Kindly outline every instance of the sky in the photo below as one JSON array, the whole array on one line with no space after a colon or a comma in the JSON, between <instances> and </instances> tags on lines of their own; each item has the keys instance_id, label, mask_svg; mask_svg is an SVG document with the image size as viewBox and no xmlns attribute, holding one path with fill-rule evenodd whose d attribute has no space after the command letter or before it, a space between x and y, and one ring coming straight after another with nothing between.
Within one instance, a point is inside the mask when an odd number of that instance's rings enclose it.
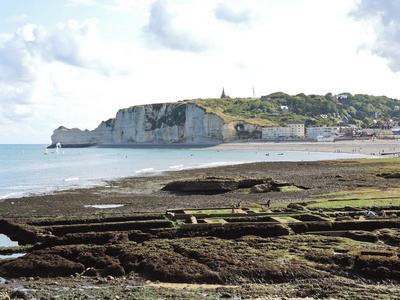
<instances>
[{"instance_id":1,"label":"sky","mask_svg":"<svg viewBox=\"0 0 400 300\"><path fill-rule=\"evenodd\" d=\"M49 143L53 130L61 125L71 128L94 129L101 121L114 117L118 109L140 104L168 102L186 99L219 97L223 87L230 97L249 97L253 95L253 86L257 97L275 92L318 94L349 92L378 95L400 98L400 1L396 0L117 0L0 0L0 143Z\"/></svg>"}]
</instances>

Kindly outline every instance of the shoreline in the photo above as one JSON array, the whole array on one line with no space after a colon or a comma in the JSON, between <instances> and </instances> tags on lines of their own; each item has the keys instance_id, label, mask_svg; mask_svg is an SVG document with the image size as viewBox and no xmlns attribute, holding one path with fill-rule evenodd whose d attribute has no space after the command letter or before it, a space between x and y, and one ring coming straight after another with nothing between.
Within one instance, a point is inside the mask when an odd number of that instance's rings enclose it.
<instances>
[{"instance_id":1,"label":"shoreline","mask_svg":"<svg viewBox=\"0 0 400 300\"><path fill-rule=\"evenodd\" d=\"M367 175L368 181L372 180L373 184L360 179L360 172L371 172L363 169L376 168L377 163L386 165L397 161L397 159L360 159L312 161L290 161L258 162L180 170L168 170L162 173L154 174L139 174L104 181L102 185L80 187L76 186L70 188L48 192L27 195L23 197L1 199L0 204L0 216L20 218L30 216L86 215L108 213L158 212L185 207L216 207L236 205L243 197L243 193L231 193L215 195L177 195L162 191L163 187L169 182L176 180L184 180L202 177L268 177L278 181L289 182L298 186L304 186L309 189L300 192L292 193L272 193L267 196L263 194L246 194L246 202L253 203L263 203L270 199L274 202L294 202L308 199L313 196L355 187L366 186L379 186L386 183L379 177ZM93 205L104 205L124 204L122 207L103 210L89 207ZM347 174L346 168L350 170L351 174ZM377 174L383 171L373 171ZM326 173L331 173L328 179Z\"/></svg>"},{"instance_id":2,"label":"shoreline","mask_svg":"<svg viewBox=\"0 0 400 300\"><path fill-rule=\"evenodd\" d=\"M74 184L67 186L63 186L43 187L43 191L19 192L12 192L8 194L0 196L0 203L1 203L7 200L20 200L25 198L49 196L59 193L105 187L111 183L138 178L166 177L171 176L171 174L187 171L205 170L208 172L213 169L224 167L242 166L250 164L275 163L293 162L292 163L307 161L312 162L317 162L332 161L346 159L367 159L372 157L364 157L362 153L341 153L346 154L354 155L354 157L340 158L331 158L312 160L288 160L258 161L245 161L213 162L204 164L200 163L192 166L180 166L179 168L161 169L158 170L150 168L136 171L134 174L117 176L110 178L97 178L91 183L83 181L79 184L74 180ZM253 144L245 144L246 148L236 148L236 144L223 144L223 148L221 149L216 146L204 148L196 148L195 150L200 151L213 149L225 151L233 150L234 151L242 150L247 151L264 151L257 148L257 144L251 143ZM283 150L283 152L295 152L304 153L307 151L293 150ZM335 154L337 153L325 151L320 153L330 153ZM315 151L310 151L310 153L319 153ZM277 153L280 151L274 150L272 151ZM17 194L19 195L15 197L11 195Z\"/></svg>"},{"instance_id":3,"label":"shoreline","mask_svg":"<svg viewBox=\"0 0 400 300\"><path fill-rule=\"evenodd\" d=\"M365 157L356 157L364 155L371 156L370 158L383 158L379 153L400 152L400 142L392 140L359 140L357 141L323 142L248 142L225 143L217 145L209 145L201 147L191 146L192 150L201 151L213 150L218 151L247 151L270 152L299 152L345 154L356 155L347 159L361 159ZM81 184L74 184L67 186L44 187L39 191L16 192L18 196L13 196L14 192L0 196L0 202L10 199L19 199L44 196L56 193L80 189L87 189L105 186L110 182L121 181L130 178L144 177L165 176L172 172L201 169L213 169L217 167L240 165L250 163L261 163L264 161L241 161L243 162L211 163L207 165L185 166L174 169L164 169L139 172L128 175L125 174L111 178L98 178L91 184L84 182ZM157 149L163 149L164 147L158 145ZM330 159L323 159L317 161L332 160ZM172 147L178 149L177 144ZM183 147L183 149L190 149L190 147ZM278 162L287 160L275 160ZM108 147L98 147L102 149ZM122 147L126 149L132 147ZM116 145L114 148L120 148ZM172 149L168 147L164 149Z\"/></svg>"},{"instance_id":4,"label":"shoreline","mask_svg":"<svg viewBox=\"0 0 400 300\"><path fill-rule=\"evenodd\" d=\"M207 150L244 150L267 151L278 151L319 152L344 153L355 154L362 154L379 156L383 153L391 153L400 154L400 140L343 140L331 142L301 141L253 141L237 141L225 143L193 144L110 144L98 145L94 144L88 145L66 145L62 148L96 148L137 149L184 149ZM52 146L51 144L48 148Z\"/></svg>"},{"instance_id":5,"label":"shoreline","mask_svg":"<svg viewBox=\"0 0 400 300\"><path fill-rule=\"evenodd\" d=\"M319 152L341 153L370 155L379 157L383 154L392 153L400 154L400 141L392 140L353 140L349 141L325 142L252 142L244 143L240 142L236 143L225 143L210 147L207 149L224 150L245 150L268 151L280 151Z\"/></svg>"}]
</instances>

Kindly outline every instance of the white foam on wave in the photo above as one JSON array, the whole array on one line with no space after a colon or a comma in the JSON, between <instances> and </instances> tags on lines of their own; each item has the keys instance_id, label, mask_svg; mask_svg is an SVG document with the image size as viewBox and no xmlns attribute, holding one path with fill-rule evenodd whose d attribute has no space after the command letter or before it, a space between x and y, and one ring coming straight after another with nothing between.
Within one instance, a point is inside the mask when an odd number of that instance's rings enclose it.
<instances>
[{"instance_id":1,"label":"white foam on wave","mask_svg":"<svg viewBox=\"0 0 400 300\"><path fill-rule=\"evenodd\" d=\"M19 198L25 195L27 193L23 192L11 192L13 193L8 193L4 195L2 195L0 196L0 200L8 199L9 198Z\"/></svg>"},{"instance_id":2,"label":"white foam on wave","mask_svg":"<svg viewBox=\"0 0 400 300\"><path fill-rule=\"evenodd\" d=\"M168 168L170 169L183 169L184 167L184 165L173 165Z\"/></svg>"},{"instance_id":3,"label":"white foam on wave","mask_svg":"<svg viewBox=\"0 0 400 300\"><path fill-rule=\"evenodd\" d=\"M64 181L66 182L79 181L80 178L78 177L67 177L69 178L65 178Z\"/></svg>"},{"instance_id":4,"label":"white foam on wave","mask_svg":"<svg viewBox=\"0 0 400 300\"><path fill-rule=\"evenodd\" d=\"M236 162L230 161L219 161L221 162L217 162L203 163L199 164L194 168L201 168L214 167L221 166L234 165L247 163L249 162L243 161L234 161Z\"/></svg>"},{"instance_id":5,"label":"white foam on wave","mask_svg":"<svg viewBox=\"0 0 400 300\"><path fill-rule=\"evenodd\" d=\"M139 174L148 173L152 173L156 170L153 168L146 168L138 170L134 173Z\"/></svg>"}]
</instances>

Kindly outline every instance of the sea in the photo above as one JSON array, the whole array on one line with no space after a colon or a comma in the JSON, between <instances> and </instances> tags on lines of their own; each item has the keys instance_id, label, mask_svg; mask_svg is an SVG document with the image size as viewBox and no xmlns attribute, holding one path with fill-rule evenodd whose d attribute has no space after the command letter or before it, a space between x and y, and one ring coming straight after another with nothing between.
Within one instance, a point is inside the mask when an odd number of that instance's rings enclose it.
<instances>
[{"instance_id":1,"label":"sea","mask_svg":"<svg viewBox=\"0 0 400 300\"><path fill-rule=\"evenodd\" d=\"M34 194L41 194L64 189L79 187L89 187L103 184L108 180L125 177L154 175L169 171L256 162L269 161L310 161L353 158L366 156L354 154L311 152L271 152L252 150L219 150L208 148L101 148L94 147L88 148L62 148L58 152L54 149L46 150L46 145L31 144L27 145L11 144L13 145L0 144L0 199L17 198Z\"/></svg>"}]
</instances>

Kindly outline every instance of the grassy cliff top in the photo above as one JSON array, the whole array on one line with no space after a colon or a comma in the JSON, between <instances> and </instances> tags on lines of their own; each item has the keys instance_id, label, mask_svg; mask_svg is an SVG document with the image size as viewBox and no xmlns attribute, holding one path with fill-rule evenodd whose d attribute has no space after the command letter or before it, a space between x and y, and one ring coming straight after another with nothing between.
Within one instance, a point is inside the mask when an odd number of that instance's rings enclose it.
<instances>
[{"instance_id":1,"label":"grassy cliff top","mask_svg":"<svg viewBox=\"0 0 400 300\"><path fill-rule=\"evenodd\" d=\"M348 93L344 93L337 96L331 94L321 95L307 95L303 94L291 95L279 92L260 98L237 98L215 99L197 99L188 101L198 105L206 110L207 112L214 113L219 116L227 122L241 120L253 124L265 126L283 126L289 123L304 123L311 126L330 126L352 124L363 127L370 125L376 120L400 120L400 101L383 96L374 96L358 94L352 95Z\"/></svg>"}]
</instances>

